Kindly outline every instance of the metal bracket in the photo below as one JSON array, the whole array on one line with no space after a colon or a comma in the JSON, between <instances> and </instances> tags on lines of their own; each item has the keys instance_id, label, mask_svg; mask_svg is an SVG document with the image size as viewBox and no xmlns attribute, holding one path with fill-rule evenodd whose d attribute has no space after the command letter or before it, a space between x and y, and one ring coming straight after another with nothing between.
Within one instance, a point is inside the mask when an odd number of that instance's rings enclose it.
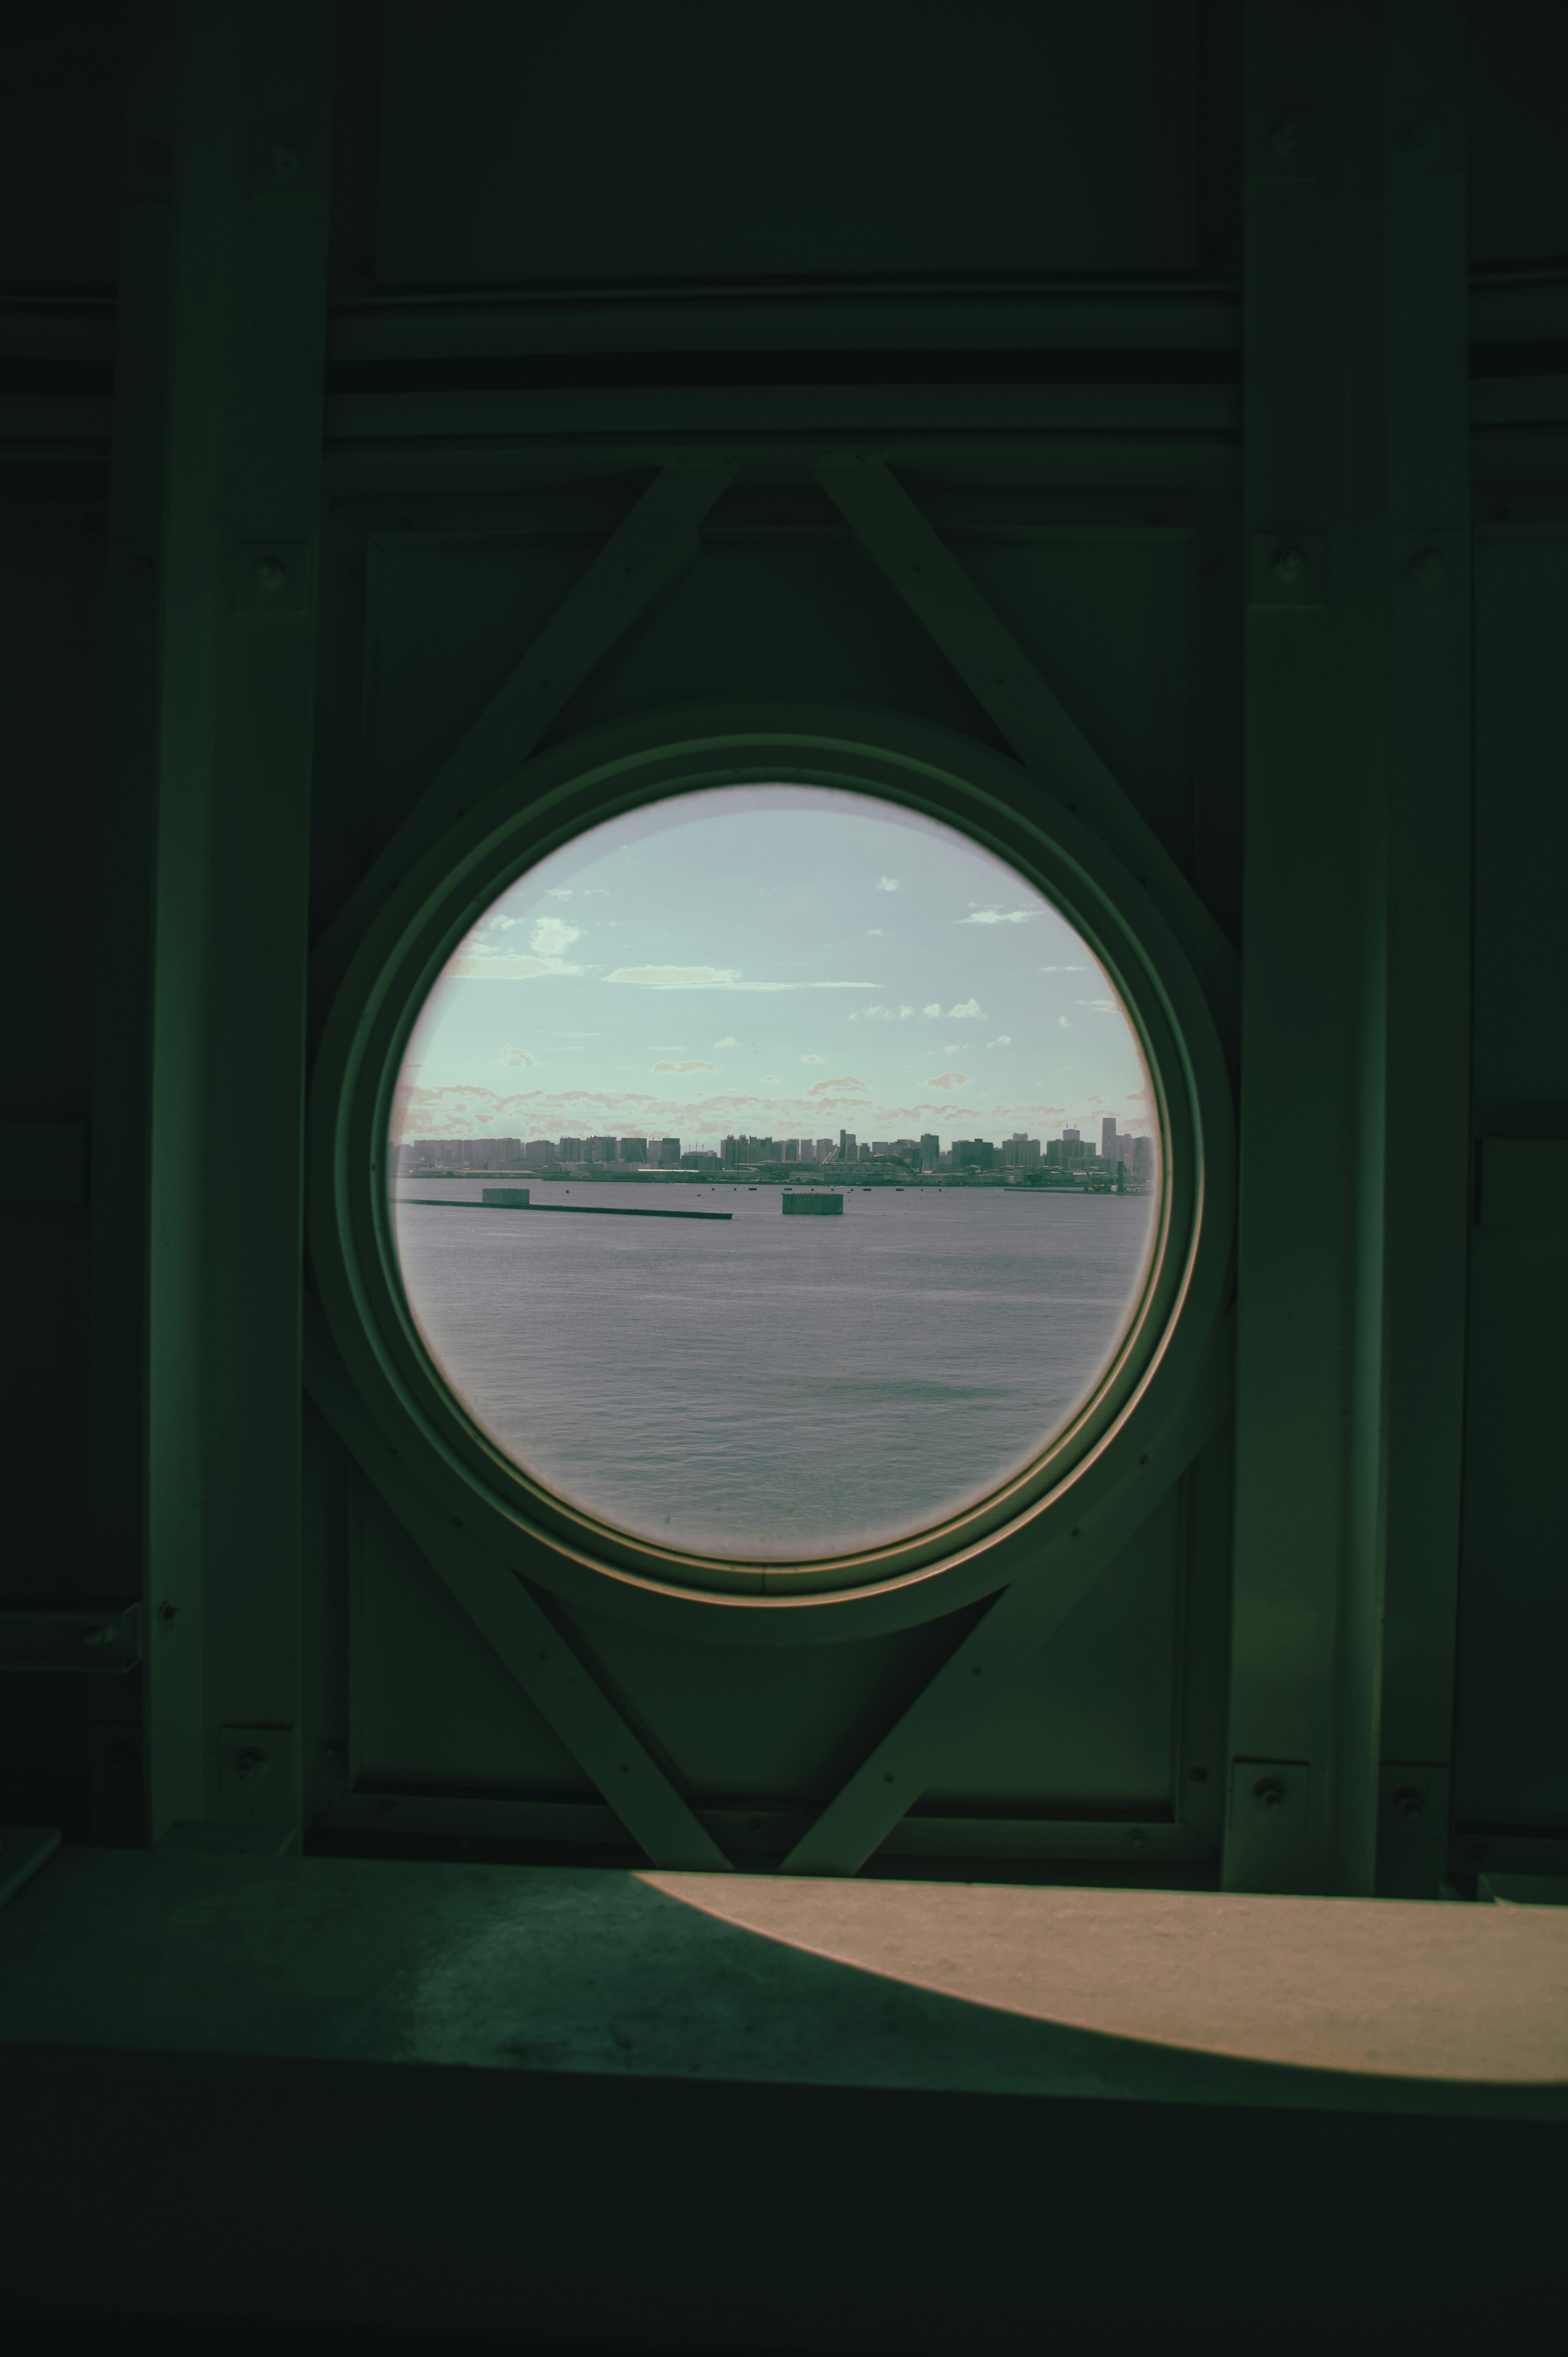
<instances>
[{"instance_id":1,"label":"metal bracket","mask_svg":"<svg viewBox=\"0 0 1568 2357\"><path fill-rule=\"evenodd\" d=\"M270 1821L292 1816L295 1787L295 1738L291 1727L271 1726L227 1726L218 1728L219 1760L219 1791L223 1800L223 1816L245 1822Z\"/></svg>"},{"instance_id":2,"label":"metal bracket","mask_svg":"<svg viewBox=\"0 0 1568 2357\"><path fill-rule=\"evenodd\" d=\"M236 610L251 613L298 613L306 609L310 549L304 544L250 543L237 545L233 551L232 600Z\"/></svg>"},{"instance_id":3,"label":"metal bracket","mask_svg":"<svg viewBox=\"0 0 1568 2357\"><path fill-rule=\"evenodd\" d=\"M1230 1813L1226 1830L1226 1890L1304 1890L1308 1830L1308 1804L1311 1801L1311 1770L1305 1760L1230 1760Z\"/></svg>"},{"instance_id":4,"label":"metal bracket","mask_svg":"<svg viewBox=\"0 0 1568 2357\"><path fill-rule=\"evenodd\" d=\"M135 1602L121 1608L54 1610L7 1610L0 1614L0 1668L11 1670L124 1674L143 1659L141 1605Z\"/></svg>"},{"instance_id":5,"label":"metal bracket","mask_svg":"<svg viewBox=\"0 0 1568 2357\"><path fill-rule=\"evenodd\" d=\"M1282 531L1254 535L1251 543L1250 599L1252 608L1320 608L1326 604L1327 542L1324 535Z\"/></svg>"},{"instance_id":6,"label":"metal bracket","mask_svg":"<svg viewBox=\"0 0 1568 2357\"><path fill-rule=\"evenodd\" d=\"M1324 144L1323 114L1320 108L1280 106L1249 109L1247 120L1246 156L1248 177L1252 179L1282 183L1312 182L1320 176Z\"/></svg>"},{"instance_id":7,"label":"metal bracket","mask_svg":"<svg viewBox=\"0 0 1568 2357\"><path fill-rule=\"evenodd\" d=\"M1466 574L1464 533L1455 530L1402 533L1395 536L1394 554L1400 601L1403 608L1450 612L1457 611L1463 601Z\"/></svg>"}]
</instances>

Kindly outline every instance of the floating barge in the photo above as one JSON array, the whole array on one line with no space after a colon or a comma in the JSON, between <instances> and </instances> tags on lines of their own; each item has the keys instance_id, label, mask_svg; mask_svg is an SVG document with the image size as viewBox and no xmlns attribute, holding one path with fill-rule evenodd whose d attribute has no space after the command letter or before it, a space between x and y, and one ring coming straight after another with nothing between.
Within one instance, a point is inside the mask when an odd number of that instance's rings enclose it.
<instances>
[{"instance_id":1,"label":"floating barge","mask_svg":"<svg viewBox=\"0 0 1568 2357\"><path fill-rule=\"evenodd\" d=\"M543 1214L652 1218L671 1220L733 1220L732 1213L645 1207L633 1207L588 1204L531 1204L528 1189L517 1188L484 1188L481 1200L404 1197L396 1199L402 1203L437 1208L525 1211Z\"/></svg>"},{"instance_id":2,"label":"floating barge","mask_svg":"<svg viewBox=\"0 0 1568 2357\"><path fill-rule=\"evenodd\" d=\"M842 1194L813 1191L807 1193L785 1193L780 1197L783 1214L809 1216L842 1215L844 1199Z\"/></svg>"}]
</instances>

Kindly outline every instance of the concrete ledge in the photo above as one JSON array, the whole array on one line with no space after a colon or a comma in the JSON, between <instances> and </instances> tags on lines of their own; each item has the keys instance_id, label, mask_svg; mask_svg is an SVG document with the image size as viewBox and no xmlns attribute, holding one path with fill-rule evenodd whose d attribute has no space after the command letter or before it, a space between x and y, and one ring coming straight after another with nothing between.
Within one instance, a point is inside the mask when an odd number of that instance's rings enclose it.
<instances>
[{"instance_id":1,"label":"concrete ledge","mask_svg":"<svg viewBox=\"0 0 1568 2357\"><path fill-rule=\"evenodd\" d=\"M0 2043L635 2077L1557 2121L1568 2116L1568 1913L1554 1909L727 1876L220 1854L173 1843L155 1853L63 1851L0 1914Z\"/></svg>"}]
</instances>

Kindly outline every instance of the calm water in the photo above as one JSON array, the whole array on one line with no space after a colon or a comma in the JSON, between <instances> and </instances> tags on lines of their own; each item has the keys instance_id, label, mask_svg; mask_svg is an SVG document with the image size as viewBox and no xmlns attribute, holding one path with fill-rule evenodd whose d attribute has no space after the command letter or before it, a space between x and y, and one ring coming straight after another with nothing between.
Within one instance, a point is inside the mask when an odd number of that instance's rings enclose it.
<instances>
[{"instance_id":1,"label":"calm water","mask_svg":"<svg viewBox=\"0 0 1568 2357\"><path fill-rule=\"evenodd\" d=\"M731 1222L564 1217L398 1206L398 1236L408 1295L435 1361L477 1422L553 1491L628 1531L713 1555L800 1560L908 1534L983 1495L1034 1455L1090 1391L1113 1349L1142 1277L1154 1199L993 1191L851 1192L842 1217L784 1218L778 1187L654 1188L542 1181L527 1176L533 1200L732 1211ZM478 1202L478 1180L413 1180L399 1192Z\"/></svg>"}]
</instances>

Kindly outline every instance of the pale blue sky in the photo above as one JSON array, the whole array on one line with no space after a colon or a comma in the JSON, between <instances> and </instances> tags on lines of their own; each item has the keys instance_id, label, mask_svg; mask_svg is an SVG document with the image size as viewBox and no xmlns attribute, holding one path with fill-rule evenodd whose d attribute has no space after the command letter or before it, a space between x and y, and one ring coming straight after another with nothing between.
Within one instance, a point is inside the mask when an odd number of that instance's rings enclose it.
<instances>
[{"instance_id":1,"label":"pale blue sky","mask_svg":"<svg viewBox=\"0 0 1568 2357\"><path fill-rule=\"evenodd\" d=\"M857 795L784 786L715 789L607 823L542 863L499 896L452 959L421 1014L401 1073L395 1131L405 1137L679 1135L684 1146L716 1144L725 1133L858 1137L1058 1135L1065 1123L1097 1137L1105 1113L1133 1132L1154 1130L1142 1054L1108 977L1063 917L1010 870L954 831Z\"/></svg>"}]
</instances>

